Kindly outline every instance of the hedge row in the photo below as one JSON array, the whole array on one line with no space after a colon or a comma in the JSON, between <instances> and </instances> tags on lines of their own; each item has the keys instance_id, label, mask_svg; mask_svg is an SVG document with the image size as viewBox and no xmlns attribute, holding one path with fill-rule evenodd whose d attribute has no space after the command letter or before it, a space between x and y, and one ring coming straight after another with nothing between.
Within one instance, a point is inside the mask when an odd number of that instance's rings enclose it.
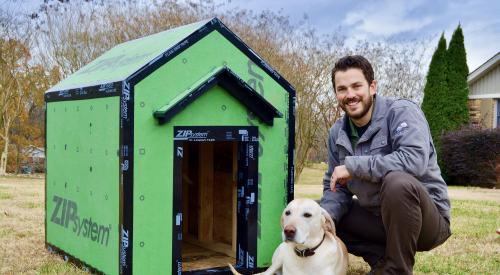
<instances>
[{"instance_id":1,"label":"hedge row","mask_svg":"<svg viewBox=\"0 0 500 275\"><path fill-rule=\"evenodd\" d=\"M448 177L448 185L459 185L474 186L492 188L500 188L500 128L492 129L480 129L472 127L468 127L455 131L451 131L441 137L441 156L444 172Z\"/></svg>"}]
</instances>

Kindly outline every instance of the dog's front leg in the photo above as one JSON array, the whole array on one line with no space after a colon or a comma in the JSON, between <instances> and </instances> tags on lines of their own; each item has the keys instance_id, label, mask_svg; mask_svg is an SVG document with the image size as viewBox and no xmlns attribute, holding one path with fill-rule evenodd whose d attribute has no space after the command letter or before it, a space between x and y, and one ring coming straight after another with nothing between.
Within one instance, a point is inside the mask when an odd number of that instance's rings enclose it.
<instances>
[{"instance_id":1,"label":"dog's front leg","mask_svg":"<svg viewBox=\"0 0 500 275\"><path fill-rule=\"evenodd\" d=\"M259 273L257 274L264 275L281 275L282 273L282 263L276 262L276 263L273 261L271 266L265 271L261 273Z\"/></svg>"},{"instance_id":2,"label":"dog's front leg","mask_svg":"<svg viewBox=\"0 0 500 275\"><path fill-rule=\"evenodd\" d=\"M281 243L275 251L272 258L272 263L270 267L265 271L258 274L265 275L281 275L282 273L283 261L285 244Z\"/></svg>"},{"instance_id":3,"label":"dog's front leg","mask_svg":"<svg viewBox=\"0 0 500 275\"><path fill-rule=\"evenodd\" d=\"M281 275L282 273L283 260L284 250L284 243L281 243L275 251L272 258L272 262L271 266L265 271L254 275ZM236 270L231 264L228 264L232 273L235 275L243 275L237 271Z\"/></svg>"}]
</instances>

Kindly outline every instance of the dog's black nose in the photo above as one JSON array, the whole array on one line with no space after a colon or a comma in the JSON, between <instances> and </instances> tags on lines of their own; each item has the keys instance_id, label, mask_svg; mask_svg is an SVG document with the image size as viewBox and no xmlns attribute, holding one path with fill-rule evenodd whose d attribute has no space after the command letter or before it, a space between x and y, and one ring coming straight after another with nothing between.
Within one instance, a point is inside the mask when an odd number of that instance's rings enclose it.
<instances>
[{"instance_id":1,"label":"dog's black nose","mask_svg":"<svg viewBox=\"0 0 500 275\"><path fill-rule=\"evenodd\" d=\"M292 226L289 225L284 228L284 233L287 240L293 240L295 236L296 232L296 228L293 226Z\"/></svg>"}]
</instances>

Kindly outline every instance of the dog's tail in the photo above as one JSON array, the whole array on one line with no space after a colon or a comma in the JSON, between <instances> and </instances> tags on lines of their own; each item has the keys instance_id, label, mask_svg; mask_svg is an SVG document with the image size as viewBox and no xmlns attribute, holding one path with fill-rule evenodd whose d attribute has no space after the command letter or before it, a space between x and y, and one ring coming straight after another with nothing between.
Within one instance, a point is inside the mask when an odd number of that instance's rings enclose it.
<instances>
[{"instance_id":1,"label":"dog's tail","mask_svg":"<svg viewBox=\"0 0 500 275\"><path fill-rule=\"evenodd\" d=\"M231 271L234 275L243 275L237 271L229 262L228 265Z\"/></svg>"}]
</instances>

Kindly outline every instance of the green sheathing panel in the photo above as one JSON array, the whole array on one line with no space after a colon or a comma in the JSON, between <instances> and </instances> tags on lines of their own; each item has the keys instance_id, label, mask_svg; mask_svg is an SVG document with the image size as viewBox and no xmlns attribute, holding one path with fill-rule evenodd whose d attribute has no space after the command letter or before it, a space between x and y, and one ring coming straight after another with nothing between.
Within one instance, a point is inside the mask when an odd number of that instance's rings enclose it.
<instances>
[{"instance_id":1,"label":"green sheathing panel","mask_svg":"<svg viewBox=\"0 0 500 275\"><path fill-rule=\"evenodd\" d=\"M251 61L219 33L215 31L198 42L155 71L135 86L134 113L134 204L133 272L140 274L157 274L171 269L172 228L173 134L173 126L245 126L254 125L259 127L259 203L258 207L259 221L259 237L257 241L257 265L261 267L270 265L272 254L277 246L281 242L280 215L286 204L286 187L288 156L288 132L286 119L288 111L288 93L268 75ZM258 119L248 114L247 109L226 92L219 91L210 91L195 101L166 125L159 126L152 113L176 98L177 94L191 87L212 70L223 65L227 66L263 96L286 116L274 120L274 126L270 127L260 124ZM221 104L226 105L226 110L222 111Z\"/></svg>"},{"instance_id":2,"label":"green sheathing panel","mask_svg":"<svg viewBox=\"0 0 500 275\"><path fill-rule=\"evenodd\" d=\"M133 40L117 45L90 63L80 69L69 77L63 80L48 91L55 91L96 85L119 81L124 79L157 57L166 50L170 48L187 36L206 24L209 20L202 21L161 32L156 34Z\"/></svg>"},{"instance_id":3,"label":"green sheathing panel","mask_svg":"<svg viewBox=\"0 0 500 275\"><path fill-rule=\"evenodd\" d=\"M104 98L87 100L51 102L47 104L47 150L46 201L47 205L46 218L47 229L46 234L47 242L86 263L108 274L118 274L118 256L119 190L119 160L117 154L119 146L119 97Z\"/></svg>"},{"instance_id":4,"label":"green sheathing panel","mask_svg":"<svg viewBox=\"0 0 500 275\"><path fill-rule=\"evenodd\" d=\"M208 80L213 77L214 73L215 73L222 68L221 67L217 67L211 72L205 75L200 77L197 82L192 84L189 89L180 92L171 100L164 106L156 110L155 111L162 113L166 112L178 103L184 99L191 93L194 91L192 90L197 88L201 85L207 82L207 80Z\"/></svg>"}]
</instances>

